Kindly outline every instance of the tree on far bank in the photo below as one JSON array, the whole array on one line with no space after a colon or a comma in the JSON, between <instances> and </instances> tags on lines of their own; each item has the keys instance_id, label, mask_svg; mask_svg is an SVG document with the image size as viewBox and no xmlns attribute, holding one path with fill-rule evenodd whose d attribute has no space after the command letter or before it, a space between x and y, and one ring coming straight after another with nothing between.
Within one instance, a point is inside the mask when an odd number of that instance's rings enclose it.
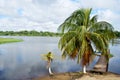
<instances>
[{"instance_id":1,"label":"tree on far bank","mask_svg":"<svg viewBox=\"0 0 120 80\"><path fill-rule=\"evenodd\" d=\"M92 10L91 8L89 9L79 9L75 11L59 26L58 30L65 34L61 37L58 44L60 49L61 49L62 53L62 57L64 58L69 57L67 58L76 59L77 57L77 62L82 64L83 68L83 73L86 73L86 66L88 66L90 62L94 59L94 54L95 54L94 50L97 50L101 52L103 56L104 55L109 55L105 52L109 49L109 42L111 41L113 44L115 36L113 30L114 32L114 30L113 26L109 23L105 21L99 21L98 23L97 16L98 15L91 16L91 12Z\"/></svg>"}]
</instances>

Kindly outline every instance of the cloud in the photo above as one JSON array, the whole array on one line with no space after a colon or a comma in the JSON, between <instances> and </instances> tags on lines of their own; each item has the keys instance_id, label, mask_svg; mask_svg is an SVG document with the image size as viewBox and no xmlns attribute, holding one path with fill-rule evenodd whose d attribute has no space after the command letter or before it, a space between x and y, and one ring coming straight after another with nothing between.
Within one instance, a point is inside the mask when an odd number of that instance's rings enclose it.
<instances>
[{"instance_id":1,"label":"cloud","mask_svg":"<svg viewBox=\"0 0 120 80\"><path fill-rule=\"evenodd\" d=\"M81 5L81 7L91 7L95 9L108 9L120 11L120 8L117 6L120 4L120 0L96 0L98 1L94 0L79 0L79 2Z\"/></svg>"},{"instance_id":2,"label":"cloud","mask_svg":"<svg viewBox=\"0 0 120 80\"><path fill-rule=\"evenodd\" d=\"M120 30L119 27L120 23L118 22L120 18L120 8L117 6L120 4L120 0L84 0L0 0L0 30L12 30L16 31L23 30L29 30L46 31L51 31L56 32L59 25L75 10L79 8L85 7L92 7L94 11L93 10L93 14L98 14L99 16L99 20L106 20L110 22L114 25L116 30Z\"/></svg>"},{"instance_id":3,"label":"cloud","mask_svg":"<svg viewBox=\"0 0 120 80\"><path fill-rule=\"evenodd\" d=\"M97 11L93 12L93 15L97 14L98 16L98 20L101 21L106 21L112 24L115 29L116 30L120 30L120 26L119 28L120 23L119 25L120 14L116 12L109 9L105 9L99 10L100 9L96 10Z\"/></svg>"}]
</instances>

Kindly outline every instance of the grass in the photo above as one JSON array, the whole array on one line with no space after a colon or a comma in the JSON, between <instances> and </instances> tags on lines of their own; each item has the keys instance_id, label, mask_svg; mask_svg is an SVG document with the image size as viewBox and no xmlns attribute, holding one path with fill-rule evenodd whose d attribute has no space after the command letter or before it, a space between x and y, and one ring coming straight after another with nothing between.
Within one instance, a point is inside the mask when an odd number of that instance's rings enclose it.
<instances>
[{"instance_id":1,"label":"grass","mask_svg":"<svg viewBox=\"0 0 120 80\"><path fill-rule=\"evenodd\" d=\"M0 44L8 43L19 42L24 41L22 39L18 39L10 38L0 38Z\"/></svg>"}]
</instances>

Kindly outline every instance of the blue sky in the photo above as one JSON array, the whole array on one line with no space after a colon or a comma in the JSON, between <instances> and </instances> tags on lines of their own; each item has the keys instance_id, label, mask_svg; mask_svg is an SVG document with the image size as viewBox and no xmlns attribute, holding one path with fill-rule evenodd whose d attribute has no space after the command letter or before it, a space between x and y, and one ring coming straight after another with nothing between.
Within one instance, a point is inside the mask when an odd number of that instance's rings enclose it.
<instances>
[{"instance_id":1,"label":"blue sky","mask_svg":"<svg viewBox=\"0 0 120 80\"><path fill-rule=\"evenodd\" d=\"M114 26L115 30L116 30L120 31L120 21L119 23L120 15L120 7L117 5L120 5L120 0L0 0L0 30L7 31L12 31L29 30L45 31L49 31L56 32L58 27L71 13L77 9L82 8L93 8L92 15L98 15L98 19L99 21L104 20L109 22Z\"/></svg>"}]
</instances>

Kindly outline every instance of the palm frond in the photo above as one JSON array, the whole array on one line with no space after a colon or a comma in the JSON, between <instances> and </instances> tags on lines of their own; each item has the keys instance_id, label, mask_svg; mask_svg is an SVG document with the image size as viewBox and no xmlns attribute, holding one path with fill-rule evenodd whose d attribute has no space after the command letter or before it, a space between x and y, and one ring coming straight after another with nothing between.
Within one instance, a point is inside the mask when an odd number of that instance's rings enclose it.
<instances>
[{"instance_id":1,"label":"palm frond","mask_svg":"<svg viewBox=\"0 0 120 80\"><path fill-rule=\"evenodd\" d=\"M108 41L102 40L105 38L100 35L101 34L95 33L91 33L90 36L91 41L96 49L100 51L107 48L107 46L108 46L106 42Z\"/></svg>"},{"instance_id":2,"label":"palm frond","mask_svg":"<svg viewBox=\"0 0 120 80\"><path fill-rule=\"evenodd\" d=\"M53 59L54 57L53 53L49 52L46 54L42 54L41 57L43 60L50 61L50 59Z\"/></svg>"},{"instance_id":3,"label":"palm frond","mask_svg":"<svg viewBox=\"0 0 120 80\"><path fill-rule=\"evenodd\" d=\"M82 42L78 55L78 59L77 63L80 63L81 58L82 58L84 53L85 53L86 41L84 40L82 40Z\"/></svg>"},{"instance_id":4,"label":"palm frond","mask_svg":"<svg viewBox=\"0 0 120 80\"><path fill-rule=\"evenodd\" d=\"M95 15L90 19L91 24L95 24L97 21L98 17L99 16Z\"/></svg>"},{"instance_id":5,"label":"palm frond","mask_svg":"<svg viewBox=\"0 0 120 80\"><path fill-rule=\"evenodd\" d=\"M72 52L70 56L71 59L75 59L77 57L79 49L78 51L78 48L75 48Z\"/></svg>"},{"instance_id":6,"label":"palm frond","mask_svg":"<svg viewBox=\"0 0 120 80\"><path fill-rule=\"evenodd\" d=\"M81 10L77 10L72 13L71 16L66 19L63 24L62 24L58 27L58 31L60 31L64 33L66 29L68 32L69 29L73 29L71 27L75 28L71 25L76 25L74 26L78 25L77 26L83 25L84 14L83 10L79 9ZM69 26L68 24L69 22Z\"/></svg>"},{"instance_id":7,"label":"palm frond","mask_svg":"<svg viewBox=\"0 0 120 80\"><path fill-rule=\"evenodd\" d=\"M95 32L100 31L113 31L114 30L113 26L109 23L105 21L100 21L96 23L95 23L92 28L92 29L94 32L97 31Z\"/></svg>"},{"instance_id":8,"label":"palm frond","mask_svg":"<svg viewBox=\"0 0 120 80\"><path fill-rule=\"evenodd\" d=\"M90 19L90 15L92 8L88 8L90 9L85 9L84 12L85 16L84 17L84 24L82 25L86 26L87 29L89 26L88 27Z\"/></svg>"},{"instance_id":9,"label":"palm frond","mask_svg":"<svg viewBox=\"0 0 120 80\"><path fill-rule=\"evenodd\" d=\"M69 41L75 37L76 33L77 32L71 31L66 33L65 33L61 38L59 41L58 46L61 50L65 47L63 46L67 46L66 45Z\"/></svg>"}]
</instances>

